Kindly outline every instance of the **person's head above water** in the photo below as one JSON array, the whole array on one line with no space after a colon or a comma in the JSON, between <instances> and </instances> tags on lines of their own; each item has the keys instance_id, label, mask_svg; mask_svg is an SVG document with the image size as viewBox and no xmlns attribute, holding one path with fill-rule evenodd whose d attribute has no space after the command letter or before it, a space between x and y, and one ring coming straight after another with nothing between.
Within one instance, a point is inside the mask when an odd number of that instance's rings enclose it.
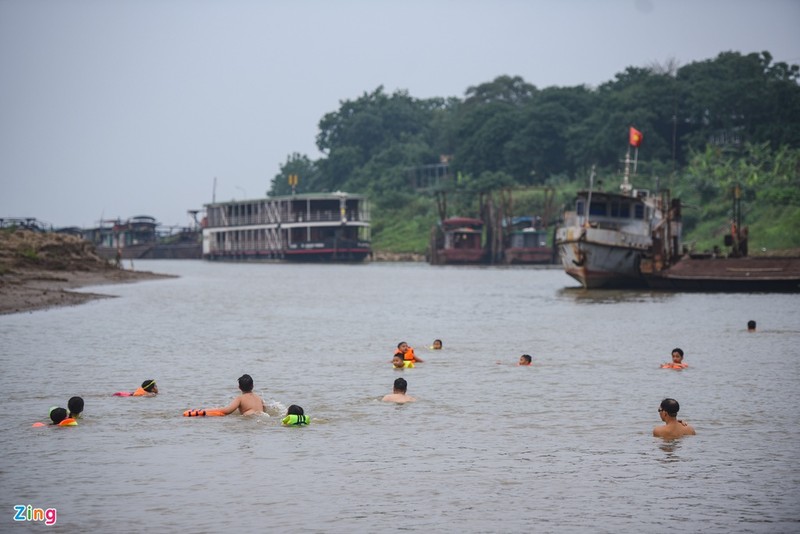
<instances>
[{"instance_id":1,"label":"person's head above water","mask_svg":"<svg viewBox=\"0 0 800 534\"><path fill-rule=\"evenodd\" d=\"M682 349L678 348L674 348L671 353L672 357L674 363L681 363L684 357L684 353Z\"/></svg>"},{"instance_id":2,"label":"person's head above water","mask_svg":"<svg viewBox=\"0 0 800 534\"><path fill-rule=\"evenodd\" d=\"M397 378L394 382L394 383L393 387L395 392L404 393L406 393L407 389L407 382L405 379L401 378Z\"/></svg>"},{"instance_id":3,"label":"person's head above water","mask_svg":"<svg viewBox=\"0 0 800 534\"><path fill-rule=\"evenodd\" d=\"M532 357L528 354L524 354L520 356L519 365L530 365L532 361Z\"/></svg>"},{"instance_id":4,"label":"person's head above water","mask_svg":"<svg viewBox=\"0 0 800 534\"><path fill-rule=\"evenodd\" d=\"M51 408L49 413L52 423L57 425L63 421L67 418L67 410L63 408L56 407Z\"/></svg>"},{"instance_id":5,"label":"person's head above water","mask_svg":"<svg viewBox=\"0 0 800 534\"><path fill-rule=\"evenodd\" d=\"M158 393L157 385L155 379L147 379L142 383L141 388L145 391L149 393Z\"/></svg>"},{"instance_id":6,"label":"person's head above water","mask_svg":"<svg viewBox=\"0 0 800 534\"><path fill-rule=\"evenodd\" d=\"M392 363L393 367L398 368L403 368L404 366L404 359L402 354L398 353L394 355L392 359Z\"/></svg>"},{"instance_id":7,"label":"person's head above water","mask_svg":"<svg viewBox=\"0 0 800 534\"><path fill-rule=\"evenodd\" d=\"M304 415L304 411L303 408L297 405L290 405L287 410L287 415Z\"/></svg>"},{"instance_id":8,"label":"person's head above water","mask_svg":"<svg viewBox=\"0 0 800 534\"><path fill-rule=\"evenodd\" d=\"M669 398L665 398L660 405L659 411L663 411L668 415L672 417L677 417L680 408L679 403L675 399Z\"/></svg>"},{"instance_id":9,"label":"person's head above water","mask_svg":"<svg viewBox=\"0 0 800 534\"><path fill-rule=\"evenodd\" d=\"M69 417L75 418L79 416L82 412L84 408L84 400L78 396L74 396L69 399L68 404Z\"/></svg>"},{"instance_id":10,"label":"person's head above water","mask_svg":"<svg viewBox=\"0 0 800 534\"><path fill-rule=\"evenodd\" d=\"M756 331L756 321L752 320L749 320L747 324L747 327L748 331Z\"/></svg>"},{"instance_id":11,"label":"person's head above water","mask_svg":"<svg viewBox=\"0 0 800 534\"><path fill-rule=\"evenodd\" d=\"M252 377L248 374L243 374L238 380L240 390L244 393L250 393L253 389L254 385Z\"/></svg>"},{"instance_id":12,"label":"person's head above water","mask_svg":"<svg viewBox=\"0 0 800 534\"><path fill-rule=\"evenodd\" d=\"M433 342L432 349L435 350L439 350L443 348L443 345L441 340L439 339L435 339Z\"/></svg>"}]
</instances>

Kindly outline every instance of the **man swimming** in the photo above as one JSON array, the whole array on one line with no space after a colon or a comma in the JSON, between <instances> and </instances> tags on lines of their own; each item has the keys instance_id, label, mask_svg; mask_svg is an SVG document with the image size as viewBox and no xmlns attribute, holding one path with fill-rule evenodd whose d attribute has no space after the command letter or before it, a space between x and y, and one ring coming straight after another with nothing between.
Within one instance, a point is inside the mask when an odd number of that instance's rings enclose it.
<instances>
[{"instance_id":1,"label":"man swimming","mask_svg":"<svg viewBox=\"0 0 800 534\"><path fill-rule=\"evenodd\" d=\"M668 439L674 439L686 435L695 435L696 433L692 426L684 422L677 419L677 417L680 407L678 402L675 399L667 398L661 402L658 412L665 425L653 428L653 436Z\"/></svg>"},{"instance_id":2,"label":"man swimming","mask_svg":"<svg viewBox=\"0 0 800 534\"><path fill-rule=\"evenodd\" d=\"M403 403L416 401L416 399L406 394L407 388L407 381L402 378L398 378L394 381L393 392L384 396L381 400L386 402Z\"/></svg>"},{"instance_id":3,"label":"man swimming","mask_svg":"<svg viewBox=\"0 0 800 534\"><path fill-rule=\"evenodd\" d=\"M233 413L237 408L242 415L251 415L264 412L267 408L260 396L252 392L254 385L252 377L248 374L244 374L238 380L239 388L243 393L235 398L228 406L221 408L216 408L208 411L216 410L227 415Z\"/></svg>"}]
</instances>

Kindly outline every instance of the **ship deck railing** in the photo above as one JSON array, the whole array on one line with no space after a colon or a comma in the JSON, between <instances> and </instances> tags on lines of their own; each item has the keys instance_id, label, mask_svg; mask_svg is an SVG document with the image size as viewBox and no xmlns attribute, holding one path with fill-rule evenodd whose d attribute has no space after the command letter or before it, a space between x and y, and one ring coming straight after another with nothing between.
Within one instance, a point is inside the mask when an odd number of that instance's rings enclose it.
<instances>
[{"instance_id":1,"label":"ship deck railing","mask_svg":"<svg viewBox=\"0 0 800 534\"><path fill-rule=\"evenodd\" d=\"M342 218L340 212L333 210L328 211L321 211L306 213L296 213L284 214L279 221L265 213L264 214L241 216L231 216L225 217L225 221L219 220L215 217L209 221L208 227L213 228L243 226L265 224L279 224L314 222L341 222ZM369 222L368 218L359 216L357 212L348 211L345 215L347 222Z\"/></svg>"}]
</instances>

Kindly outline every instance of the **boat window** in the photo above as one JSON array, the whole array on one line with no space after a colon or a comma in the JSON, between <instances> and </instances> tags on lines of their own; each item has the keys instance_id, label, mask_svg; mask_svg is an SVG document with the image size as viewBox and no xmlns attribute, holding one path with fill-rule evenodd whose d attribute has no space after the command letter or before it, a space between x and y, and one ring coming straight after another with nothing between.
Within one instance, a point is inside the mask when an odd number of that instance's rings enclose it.
<instances>
[{"instance_id":1,"label":"boat window","mask_svg":"<svg viewBox=\"0 0 800 534\"><path fill-rule=\"evenodd\" d=\"M620 209L620 215L619 213L620 218L630 218L630 204L626 202L625 202L621 204Z\"/></svg>"},{"instance_id":2,"label":"boat window","mask_svg":"<svg viewBox=\"0 0 800 534\"><path fill-rule=\"evenodd\" d=\"M612 201L610 204L610 213L611 217L619 217L619 202L617 201Z\"/></svg>"},{"instance_id":3,"label":"boat window","mask_svg":"<svg viewBox=\"0 0 800 534\"><path fill-rule=\"evenodd\" d=\"M590 206L590 215L595 216L607 216L607 204L604 202L592 202Z\"/></svg>"},{"instance_id":4,"label":"boat window","mask_svg":"<svg viewBox=\"0 0 800 534\"><path fill-rule=\"evenodd\" d=\"M637 219L643 219L644 217L644 205L642 204L636 204L635 207L634 213L634 217Z\"/></svg>"},{"instance_id":5,"label":"boat window","mask_svg":"<svg viewBox=\"0 0 800 534\"><path fill-rule=\"evenodd\" d=\"M576 204L576 212L578 216L583 216L584 214L584 202L583 200L579 200Z\"/></svg>"}]
</instances>

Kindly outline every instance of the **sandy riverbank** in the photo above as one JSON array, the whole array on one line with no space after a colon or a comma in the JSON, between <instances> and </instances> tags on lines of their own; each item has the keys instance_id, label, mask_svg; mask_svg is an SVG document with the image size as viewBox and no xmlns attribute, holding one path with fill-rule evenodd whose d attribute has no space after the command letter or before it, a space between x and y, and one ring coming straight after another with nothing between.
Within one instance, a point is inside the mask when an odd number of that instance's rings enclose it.
<instances>
[{"instance_id":1,"label":"sandy riverbank","mask_svg":"<svg viewBox=\"0 0 800 534\"><path fill-rule=\"evenodd\" d=\"M18 313L60 306L77 305L93 299L111 297L100 293L89 293L70 291L77 288L98 285L115 284L166 278L171 276L142 271L131 271L118 268L96 255L93 246L78 237L60 234L3 229L0 233L0 314Z\"/></svg>"}]
</instances>

